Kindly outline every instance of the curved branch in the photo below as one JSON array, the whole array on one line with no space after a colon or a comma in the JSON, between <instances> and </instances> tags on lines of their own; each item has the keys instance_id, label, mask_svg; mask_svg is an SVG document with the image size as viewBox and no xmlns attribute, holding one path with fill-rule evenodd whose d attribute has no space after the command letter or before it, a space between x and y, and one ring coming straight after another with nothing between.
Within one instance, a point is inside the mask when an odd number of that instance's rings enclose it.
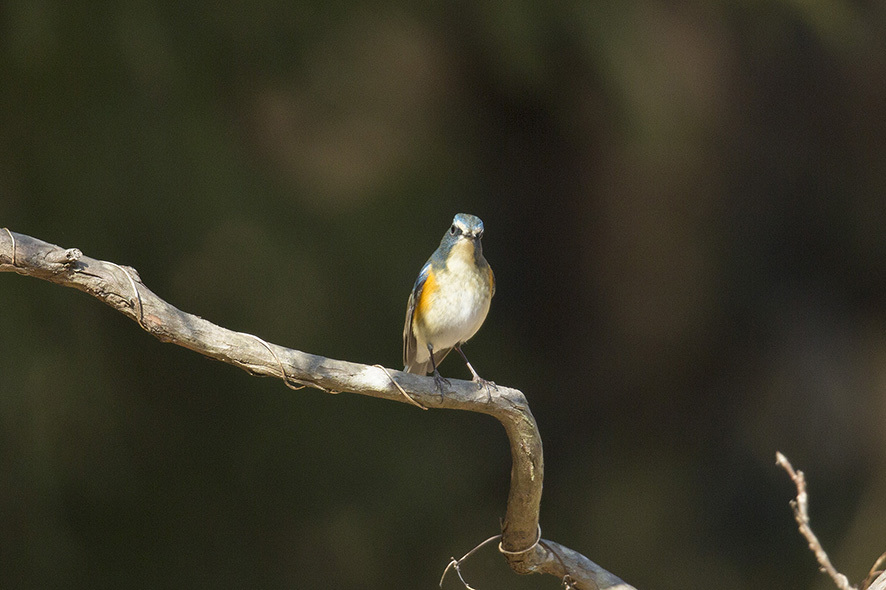
<instances>
[{"instance_id":1,"label":"curved branch","mask_svg":"<svg viewBox=\"0 0 886 590\"><path fill-rule=\"evenodd\" d=\"M517 573L547 573L561 578L573 588L584 590L631 589L627 584L578 553L551 541L536 539L543 478L542 444L536 423L523 394L517 390L501 386L494 389L491 401L471 381L451 379L451 391L441 400L432 378L314 355L267 343L255 336L226 329L197 316L179 310L156 295L142 283L134 269L84 256L78 249L67 249L3 228L0 232L0 272L12 272L41 279L88 293L132 319L154 337L244 369L252 374L276 377L332 392L347 392L407 403L404 392L427 407L473 411L493 416L503 424L510 443L512 459L511 484L502 532L503 555Z\"/></svg>"}]
</instances>

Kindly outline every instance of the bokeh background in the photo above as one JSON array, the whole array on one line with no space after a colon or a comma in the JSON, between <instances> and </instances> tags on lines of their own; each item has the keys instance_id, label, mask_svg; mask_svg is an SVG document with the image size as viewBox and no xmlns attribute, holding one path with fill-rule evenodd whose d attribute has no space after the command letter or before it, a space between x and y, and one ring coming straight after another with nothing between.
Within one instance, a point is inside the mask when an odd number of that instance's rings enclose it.
<instances>
[{"instance_id":1,"label":"bokeh background","mask_svg":"<svg viewBox=\"0 0 886 590\"><path fill-rule=\"evenodd\" d=\"M886 543L886 4L845 0L403 2L159 1L83 2L8 0L0 9L0 226L138 269L148 287L181 309L283 345L340 359L400 367L402 322L411 282L458 211L474 213L486 222L485 252L499 285L489 319L465 350L483 376L526 392L546 445L543 534L583 553L640 588L830 588L797 532L788 506L793 487L773 461L780 449L809 477L813 524L840 569L858 582ZM510 465L503 429L488 417L288 388L152 339L129 320L83 294L5 272L0 277L0 579L2 588L435 588L446 562L497 531L504 511ZM514 576L490 546L464 568L471 584L482 589L560 589L554 577ZM465 369L456 357L443 364L444 375L466 378Z\"/></svg>"}]
</instances>

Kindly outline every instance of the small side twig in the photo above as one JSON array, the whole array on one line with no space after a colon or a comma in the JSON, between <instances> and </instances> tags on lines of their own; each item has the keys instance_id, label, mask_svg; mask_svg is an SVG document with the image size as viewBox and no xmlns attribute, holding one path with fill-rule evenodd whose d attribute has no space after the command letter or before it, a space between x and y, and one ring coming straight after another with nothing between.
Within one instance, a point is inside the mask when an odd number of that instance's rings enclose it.
<instances>
[{"instance_id":1,"label":"small side twig","mask_svg":"<svg viewBox=\"0 0 886 590\"><path fill-rule=\"evenodd\" d=\"M821 570L829 575L840 590L857 590L850 583L846 576L836 570L823 547L811 528L808 513L808 495L806 489L805 477L802 471L795 471L788 459L782 453L776 452L776 464L780 466L789 474L797 489L797 498L790 502L794 515L799 527L799 531L807 541L810 549L814 554L820 566Z\"/></svg>"},{"instance_id":2,"label":"small side twig","mask_svg":"<svg viewBox=\"0 0 886 590\"><path fill-rule=\"evenodd\" d=\"M886 552L884 552L875 562L871 568L867 577L861 585L861 590L886 590L886 566Z\"/></svg>"}]
</instances>

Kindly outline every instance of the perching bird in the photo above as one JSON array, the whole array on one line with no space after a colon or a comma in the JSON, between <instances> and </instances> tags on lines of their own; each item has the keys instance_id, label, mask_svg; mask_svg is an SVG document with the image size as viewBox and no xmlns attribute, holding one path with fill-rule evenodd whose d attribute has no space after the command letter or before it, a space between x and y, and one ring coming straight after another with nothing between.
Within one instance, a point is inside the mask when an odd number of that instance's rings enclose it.
<instances>
[{"instance_id":1,"label":"perching bird","mask_svg":"<svg viewBox=\"0 0 886 590\"><path fill-rule=\"evenodd\" d=\"M481 238L484 230L483 222L476 216L459 213L454 218L451 226L442 239L439 247L422 268L409 298L403 335L405 371L422 375L432 371L439 391L443 394L443 383L450 384L438 371L439 364L453 347L461 354L472 374L473 381L486 388L488 396L490 383L480 377L462 352L461 346L477 332L486 318L495 289L494 274L482 254Z\"/></svg>"}]
</instances>

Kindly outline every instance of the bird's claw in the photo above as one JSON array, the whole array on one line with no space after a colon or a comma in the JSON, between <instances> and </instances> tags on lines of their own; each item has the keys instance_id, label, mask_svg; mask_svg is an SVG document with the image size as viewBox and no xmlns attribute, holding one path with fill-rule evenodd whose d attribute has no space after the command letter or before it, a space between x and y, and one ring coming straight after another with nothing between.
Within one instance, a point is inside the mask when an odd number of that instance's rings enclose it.
<instances>
[{"instance_id":1,"label":"bird's claw","mask_svg":"<svg viewBox=\"0 0 886 590\"><path fill-rule=\"evenodd\" d=\"M490 389L498 389L497 385L493 381L489 381L477 376L472 380L478 384L478 389L486 389L487 397L487 403L491 402L491 393Z\"/></svg>"},{"instance_id":2,"label":"bird's claw","mask_svg":"<svg viewBox=\"0 0 886 590\"><path fill-rule=\"evenodd\" d=\"M443 377L437 372L435 370L434 376L434 380L437 388L441 396L441 404L444 399L444 391L443 386L444 382L447 387L451 387L451 384L449 380Z\"/></svg>"}]
</instances>

